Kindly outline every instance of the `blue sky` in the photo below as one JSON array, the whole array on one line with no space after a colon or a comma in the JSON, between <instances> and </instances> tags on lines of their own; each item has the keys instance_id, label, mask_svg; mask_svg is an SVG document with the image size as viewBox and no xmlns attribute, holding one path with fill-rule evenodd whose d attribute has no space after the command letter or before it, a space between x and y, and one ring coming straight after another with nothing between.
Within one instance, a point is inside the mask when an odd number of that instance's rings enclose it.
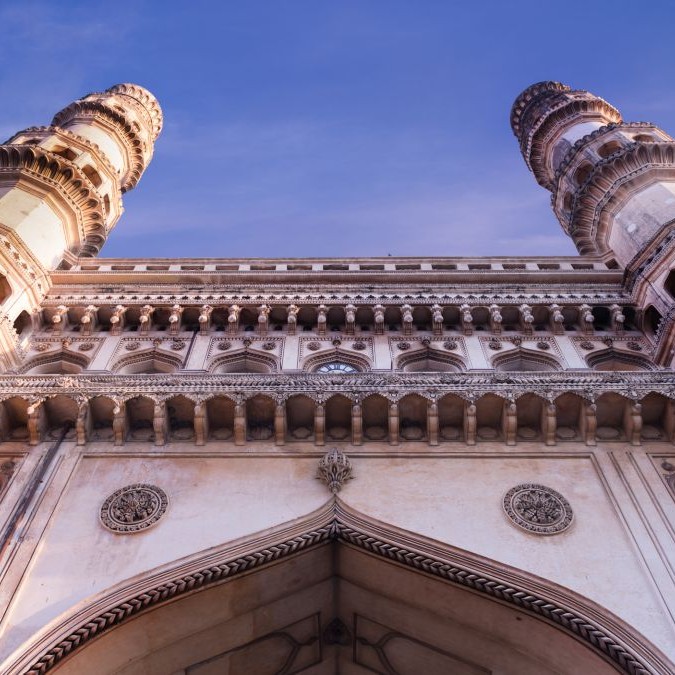
<instances>
[{"instance_id":1,"label":"blue sky","mask_svg":"<svg viewBox=\"0 0 675 675\"><path fill-rule=\"evenodd\" d=\"M413 255L562 255L575 253L550 210L548 195L527 171L509 126L509 108L520 91L533 82L553 78L594 92L618 106L627 121L648 120L675 133L675 5L671 2L480 2L371 0L201 1L37 2L0 1L0 136L4 139L23 127L48 123L55 112L75 98L124 80L139 83L156 94L164 110L165 128L156 145L154 160L136 189L125 196L125 212L103 250L103 256L167 256L270 257Z\"/></svg>"}]
</instances>

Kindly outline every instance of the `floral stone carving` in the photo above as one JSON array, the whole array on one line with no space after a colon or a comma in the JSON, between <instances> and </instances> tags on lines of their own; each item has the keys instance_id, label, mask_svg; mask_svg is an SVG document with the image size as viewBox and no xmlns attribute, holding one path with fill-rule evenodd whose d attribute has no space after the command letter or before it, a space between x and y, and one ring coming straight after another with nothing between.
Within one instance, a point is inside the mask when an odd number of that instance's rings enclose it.
<instances>
[{"instance_id":1,"label":"floral stone carving","mask_svg":"<svg viewBox=\"0 0 675 675\"><path fill-rule=\"evenodd\" d=\"M333 448L324 455L319 462L317 478L323 480L333 494L337 494L343 486L344 482L353 478L352 473L352 465L346 454L337 448Z\"/></svg>"},{"instance_id":2,"label":"floral stone carving","mask_svg":"<svg viewBox=\"0 0 675 675\"><path fill-rule=\"evenodd\" d=\"M132 533L148 528L159 520L165 512L168 505L168 498L164 491L158 487L147 484L133 484L118 490L109 496L102 505L100 512L100 518L102 525L113 532L124 533Z\"/></svg>"},{"instance_id":3,"label":"floral stone carving","mask_svg":"<svg viewBox=\"0 0 675 675\"><path fill-rule=\"evenodd\" d=\"M518 526L530 532L541 534L555 534L563 531L569 527L573 519L573 512L569 503L561 494L554 490L545 486L537 484L521 484L510 489L504 497L503 506L508 517Z\"/></svg>"}]
</instances>

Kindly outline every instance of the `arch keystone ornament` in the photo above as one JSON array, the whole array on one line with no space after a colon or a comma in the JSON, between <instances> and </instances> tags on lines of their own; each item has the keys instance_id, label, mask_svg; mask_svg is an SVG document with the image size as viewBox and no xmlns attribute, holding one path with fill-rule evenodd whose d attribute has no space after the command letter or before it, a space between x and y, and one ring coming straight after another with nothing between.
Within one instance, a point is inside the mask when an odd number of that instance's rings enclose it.
<instances>
[{"instance_id":1,"label":"arch keystone ornament","mask_svg":"<svg viewBox=\"0 0 675 675\"><path fill-rule=\"evenodd\" d=\"M168 499L166 494L161 488L152 485L139 483L126 486L112 493L104 502L100 510L100 521L105 528L117 533L131 533L143 530L155 524L164 514L168 505Z\"/></svg>"},{"instance_id":2,"label":"arch keystone ornament","mask_svg":"<svg viewBox=\"0 0 675 675\"><path fill-rule=\"evenodd\" d=\"M510 489L504 497L503 506L506 514L514 524L532 533L550 535L559 533L567 529L571 525L573 518L573 512L569 503L561 494L554 490L545 486L537 484L520 484Z\"/></svg>"}]
</instances>

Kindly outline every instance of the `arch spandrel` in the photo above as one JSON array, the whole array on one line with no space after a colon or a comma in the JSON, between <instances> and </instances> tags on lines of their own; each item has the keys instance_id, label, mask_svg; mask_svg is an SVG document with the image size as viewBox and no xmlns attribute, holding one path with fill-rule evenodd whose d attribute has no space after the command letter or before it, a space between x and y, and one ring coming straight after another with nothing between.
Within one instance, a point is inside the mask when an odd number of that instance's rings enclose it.
<instances>
[{"instance_id":1,"label":"arch spandrel","mask_svg":"<svg viewBox=\"0 0 675 675\"><path fill-rule=\"evenodd\" d=\"M672 663L642 636L598 604L556 584L483 557L397 528L360 513L334 498L318 510L280 527L199 553L133 577L65 612L34 640L26 651L16 653L7 661L8 672L35 675L56 670L63 674L84 672L159 673L178 667L181 672L200 672L200 666L210 663L245 666L257 661L271 636L286 635L289 650L273 652L283 666L298 658L306 665L320 665L325 657L331 665L352 661L363 666L398 664L404 673L423 656L429 673L459 672L471 675L493 672L527 674L592 672L601 675L616 672L662 675L671 672ZM143 638L150 630L153 640Z\"/></svg>"}]
</instances>

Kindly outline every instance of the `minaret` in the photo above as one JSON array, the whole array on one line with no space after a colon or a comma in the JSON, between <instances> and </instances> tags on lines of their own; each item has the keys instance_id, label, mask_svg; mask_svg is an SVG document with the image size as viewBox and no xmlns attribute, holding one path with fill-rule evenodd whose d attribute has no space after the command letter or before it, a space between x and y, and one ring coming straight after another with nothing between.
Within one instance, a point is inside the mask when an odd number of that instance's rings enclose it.
<instances>
[{"instance_id":1,"label":"minaret","mask_svg":"<svg viewBox=\"0 0 675 675\"><path fill-rule=\"evenodd\" d=\"M77 258L97 255L122 212L121 194L135 186L152 158L154 142L162 128L162 111L155 97L145 89L133 84L118 84L102 93L92 93L72 103L55 115L51 126L30 128L18 133L0 147L0 366L9 367L15 362L20 345L18 334L34 321L41 301L50 286L50 270L68 268Z\"/></svg>"},{"instance_id":2,"label":"minaret","mask_svg":"<svg viewBox=\"0 0 675 675\"><path fill-rule=\"evenodd\" d=\"M675 143L669 135L653 124L642 122L624 122L618 110L602 99L586 91L576 90L557 82L543 82L530 86L518 96L511 110L511 125L526 163L540 184L551 192L553 209L565 232L570 235L581 255L600 255L608 264L626 269L626 288L642 312L644 330L655 338L658 361L665 365L672 362L671 343L674 335L675 276L671 269L675 263L673 224L675 220Z\"/></svg>"}]
</instances>

